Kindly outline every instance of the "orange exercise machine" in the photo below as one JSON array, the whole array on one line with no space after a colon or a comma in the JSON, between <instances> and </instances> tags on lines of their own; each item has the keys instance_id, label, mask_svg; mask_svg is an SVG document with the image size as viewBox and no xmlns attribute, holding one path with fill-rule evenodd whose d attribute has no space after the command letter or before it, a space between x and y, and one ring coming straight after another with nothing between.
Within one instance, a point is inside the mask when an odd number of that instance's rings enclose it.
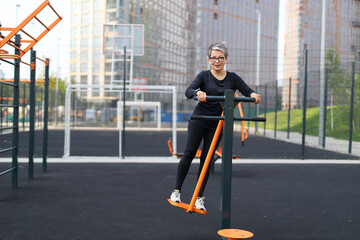
<instances>
[{"instance_id":1,"label":"orange exercise machine","mask_svg":"<svg viewBox=\"0 0 360 240\"><path fill-rule=\"evenodd\" d=\"M248 130L245 126L245 121L243 121L241 122L242 132L242 146L244 146L245 139L249 138L248 137ZM167 142L168 147L171 154L172 155L177 157L181 157L184 155L181 153L174 153L171 141L171 139L170 138ZM214 153L216 156L215 161L214 161L210 164L213 164L218 158L222 158L222 148L221 144L220 144L217 151L216 149ZM244 117L241 105L239 102L238 107L240 117ZM200 158L202 150L198 149L196 153L195 158ZM240 159L240 156L238 155L233 155L232 158L235 159ZM235 97L238 97L238 95L239 94L235 93Z\"/></svg>"},{"instance_id":2,"label":"orange exercise machine","mask_svg":"<svg viewBox=\"0 0 360 240\"><path fill-rule=\"evenodd\" d=\"M192 116L191 119L206 119L219 120L219 122L213 139L197 184L193 195L190 204L182 203L176 203L168 199L169 203L183 209L189 213L196 212L204 214L208 212L194 208L195 202L199 192L212 157L211 154L215 149L216 143L224 125L223 142L224 155L222 159L221 194L221 229L228 229L229 231L224 232L224 231L219 232L219 235L225 236L231 239L242 239L238 237L248 238L252 236L252 233L242 230L229 230L230 224L231 207L231 189L232 167L232 158L231 154L232 150L233 124L233 120L244 121L266 121L266 118L254 117L233 117L233 108L240 102L255 102L255 98L246 98L234 97L234 93L233 90L225 90L225 96L207 96L207 101L218 101L223 103L223 108L224 110L222 116Z\"/></svg>"}]
</instances>

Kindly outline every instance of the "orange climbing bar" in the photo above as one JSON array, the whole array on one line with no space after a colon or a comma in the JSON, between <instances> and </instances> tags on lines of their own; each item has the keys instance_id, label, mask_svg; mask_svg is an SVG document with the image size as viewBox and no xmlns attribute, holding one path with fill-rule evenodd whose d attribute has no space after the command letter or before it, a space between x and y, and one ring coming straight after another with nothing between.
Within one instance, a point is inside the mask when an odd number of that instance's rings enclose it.
<instances>
[{"instance_id":1,"label":"orange climbing bar","mask_svg":"<svg viewBox=\"0 0 360 240\"><path fill-rule=\"evenodd\" d=\"M1 26L0 30L7 31L12 31L0 41L0 48L7 44L11 46L20 50L20 58L25 54L53 28L56 25L62 20L62 18L54 9L50 4L49 0L46 0L36 9L23 21L15 28L2 28ZM57 18L48 26L47 26L36 16L47 6L51 8L53 12L57 15ZM33 19L35 19L46 29L36 37L35 37L31 35L27 32L22 29ZM14 45L14 43L11 39L20 31L24 33L26 35L32 39L30 40L21 40L20 43L27 43L28 45L23 49L18 47Z\"/></svg>"},{"instance_id":2,"label":"orange climbing bar","mask_svg":"<svg viewBox=\"0 0 360 240\"><path fill-rule=\"evenodd\" d=\"M28 80L20 80L20 83L29 83L32 81ZM0 80L0 82L14 82L14 80ZM36 83L45 83L45 81L36 81Z\"/></svg>"}]
</instances>

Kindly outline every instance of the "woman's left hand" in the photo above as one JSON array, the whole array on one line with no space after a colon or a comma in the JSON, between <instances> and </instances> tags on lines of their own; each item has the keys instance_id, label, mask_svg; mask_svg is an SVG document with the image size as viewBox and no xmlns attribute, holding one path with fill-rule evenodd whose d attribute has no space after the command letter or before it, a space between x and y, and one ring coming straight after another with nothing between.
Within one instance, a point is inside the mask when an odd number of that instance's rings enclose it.
<instances>
[{"instance_id":1,"label":"woman's left hand","mask_svg":"<svg viewBox=\"0 0 360 240\"><path fill-rule=\"evenodd\" d=\"M261 102L261 95L256 93L251 93L250 97L251 97L255 98L255 104L257 104Z\"/></svg>"}]
</instances>

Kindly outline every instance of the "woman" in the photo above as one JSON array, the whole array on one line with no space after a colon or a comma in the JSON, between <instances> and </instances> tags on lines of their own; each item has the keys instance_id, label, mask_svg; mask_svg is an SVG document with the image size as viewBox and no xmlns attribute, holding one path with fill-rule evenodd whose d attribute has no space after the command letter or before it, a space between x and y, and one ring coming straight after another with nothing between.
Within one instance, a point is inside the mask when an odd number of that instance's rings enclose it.
<instances>
[{"instance_id":1,"label":"woman","mask_svg":"<svg viewBox=\"0 0 360 240\"><path fill-rule=\"evenodd\" d=\"M192 113L195 115L205 115L220 116L222 112L222 108L219 102L206 102L207 95L212 96L223 96L226 89L239 90L245 96L255 98L255 103L261 102L261 95L257 94L235 73L226 71L224 68L228 58L228 50L224 42L211 44L208 50L208 61L211 66L211 70L203 71L199 73L186 90L185 95L188 99L197 96L199 102ZM203 145L198 173L199 177L218 123L218 120L196 120L190 119L188 126L188 134L186 148L184 154L179 163L177 171L177 175L175 188L170 197L172 201L181 203L180 195L181 189L190 167L192 161L195 156L201 142L203 139ZM203 193L209 176L208 170L204 180L194 207L201 210L205 210Z\"/></svg>"}]
</instances>

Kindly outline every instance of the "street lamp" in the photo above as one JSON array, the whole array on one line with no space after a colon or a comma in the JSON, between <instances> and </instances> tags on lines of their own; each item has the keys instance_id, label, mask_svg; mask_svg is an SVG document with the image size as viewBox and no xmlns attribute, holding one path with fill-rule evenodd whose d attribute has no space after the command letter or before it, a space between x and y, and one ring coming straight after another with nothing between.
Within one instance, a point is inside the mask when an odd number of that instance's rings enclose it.
<instances>
[{"instance_id":1,"label":"street lamp","mask_svg":"<svg viewBox=\"0 0 360 240\"><path fill-rule=\"evenodd\" d=\"M59 72L59 44L61 39L60 38L56 39L58 40L57 45L57 62L56 66L57 64L56 73L56 84L55 101L55 126L59 125L58 124L58 88Z\"/></svg>"},{"instance_id":2,"label":"street lamp","mask_svg":"<svg viewBox=\"0 0 360 240\"><path fill-rule=\"evenodd\" d=\"M22 6L20 4L16 4L16 16L15 14L16 19L14 20L16 20L15 25L16 28L18 24L18 7Z\"/></svg>"}]
</instances>

